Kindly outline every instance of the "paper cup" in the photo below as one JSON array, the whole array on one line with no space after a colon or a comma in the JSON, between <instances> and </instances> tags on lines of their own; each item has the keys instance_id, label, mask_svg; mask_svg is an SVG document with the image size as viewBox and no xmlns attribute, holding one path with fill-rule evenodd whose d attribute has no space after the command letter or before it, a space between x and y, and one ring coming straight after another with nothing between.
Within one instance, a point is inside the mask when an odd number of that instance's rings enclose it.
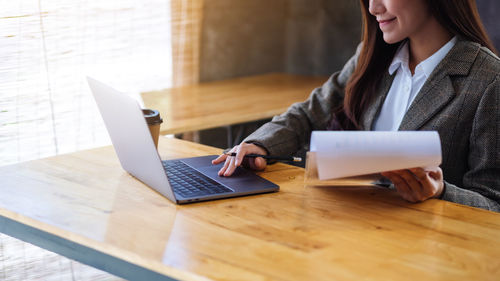
<instances>
[{"instance_id":1,"label":"paper cup","mask_svg":"<svg viewBox=\"0 0 500 281\"><path fill-rule=\"evenodd\" d=\"M142 109L143 113L149 128L152 137L156 148L158 147L158 142L160 131L160 126L163 121L158 111L157 110L147 109Z\"/></svg>"}]
</instances>

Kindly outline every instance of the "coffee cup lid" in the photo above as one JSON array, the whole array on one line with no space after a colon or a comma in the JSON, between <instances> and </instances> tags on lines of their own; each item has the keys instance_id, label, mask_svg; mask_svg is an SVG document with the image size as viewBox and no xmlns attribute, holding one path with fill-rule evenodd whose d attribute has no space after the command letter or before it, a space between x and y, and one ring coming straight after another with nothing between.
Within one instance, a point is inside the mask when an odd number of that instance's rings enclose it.
<instances>
[{"instance_id":1,"label":"coffee cup lid","mask_svg":"<svg viewBox=\"0 0 500 281\"><path fill-rule=\"evenodd\" d=\"M163 122L162 118L161 118L159 113L157 110L147 109L142 109L142 111L146 120L149 125L160 124Z\"/></svg>"}]
</instances>

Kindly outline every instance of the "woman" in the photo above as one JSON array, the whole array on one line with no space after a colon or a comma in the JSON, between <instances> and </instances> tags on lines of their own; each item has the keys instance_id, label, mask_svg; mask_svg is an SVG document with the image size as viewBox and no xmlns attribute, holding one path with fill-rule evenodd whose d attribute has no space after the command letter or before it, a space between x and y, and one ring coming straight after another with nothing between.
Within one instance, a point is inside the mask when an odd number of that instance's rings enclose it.
<instances>
[{"instance_id":1,"label":"woman","mask_svg":"<svg viewBox=\"0 0 500 281\"><path fill-rule=\"evenodd\" d=\"M438 130L441 139L443 160L441 167L429 172L419 168L386 172L381 174L391 180L400 195L410 202L420 202L430 198L437 198L500 212L500 83L499 79L500 61L480 21L474 0L360 0L364 22L363 40L354 56L347 62L342 71L333 74L323 86L314 90L307 101L293 105L285 112L260 128L232 150L238 154L234 157L221 154L213 163L225 162L218 175L230 177L236 166L243 164L253 169L260 170L265 168L266 162L261 158L243 158L245 154L254 153L280 155L292 154L308 144L311 130Z\"/></svg>"}]
</instances>

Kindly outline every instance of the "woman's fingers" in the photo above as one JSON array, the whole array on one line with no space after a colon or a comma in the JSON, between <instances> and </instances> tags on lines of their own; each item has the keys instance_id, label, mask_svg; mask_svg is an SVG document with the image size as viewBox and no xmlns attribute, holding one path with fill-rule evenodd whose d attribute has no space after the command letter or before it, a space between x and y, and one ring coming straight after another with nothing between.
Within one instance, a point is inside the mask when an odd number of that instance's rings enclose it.
<instances>
[{"instance_id":1,"label":"woman's fingers","mask_svg":"<svg viewBox=\"0 0 500 281\"><path fill-rule=\"evenodd\" d=\"M437 181L443 181L443 173L441 168L439 167L437 167L437 169L429 171L429 176L433 179Z\"/></svg>"},{"instance_id":2,"label":"woman's fingers","mask_svg":"<svg viewBox=\"0 0 500 281\"><path fill-rule=\"evenodd\" d=\"M398 174L398 171L393 171L389 172L385 172L381 174L386 177L393 182L394 185L396 189L400 195L404 199L411 202L416 202L416 200L413 196L413 192L412 191L406 182L405 179Z\"/></svg>"},{"instance_id":3,"label":"woman's fingers","mask_svg":"<svg viewBox=\"0 0 500 281\"><path fill-rule=\"evenodd\" d=\"M267 166L267 162L264 158L260 157L257 157L253 158L245 158L243 161L243 165L253 170L263 170Z\"/></svg>"},{"instance_id":4,"label":"woman's fingers","mask_svg":"<svg viewBox=\"0 0 500 281\"><path fill-rule=\"evenodd\" d=\"M414 173L409 170L404 169L406 170L401 170L397 171L399 175L403 178L407 185L411 193L414 200L418 201L422 201L428 198L424 196L428 193L424 190L424 189L421 182Z\"/></svg>"},{"instance_id":5,"label":"woman's fingers","mask_svg":"<svg viewBox=\"0 0 500 281\"><path fill-rule=\"evenodd\" d=\"M243 145L238 145L236 148L236 154L234 164L236 166L240 166L243 161L245 154L247 154L244 149L241 148L245 146Z\"/></svg>"},{"instance_id":6,"label":"woman's fingers","mask_svg":"<svg viewBox=\"0 0 500 281\"><path fill-rule=\"evenodd\" d=\"M427 171L423 170L425 169L419 168L411 169L413 173L415 173L420 180L422 184L424 192L423 192L426 198L436 198L440 196L443 191L444 187L443 174L441 168L438 167L433 170Z\"/></svg>"},{"instance_id":7,"label":"woman's fingers","mask_svg":"<svg viewBox=\"0 0 500 281\"><path fill-rule=\"evenodd\" d=\"M428 199L437 197L442 193L444 186L442 171L439 167L433 171L426 171L422 168L412 168L412 169L392 171L382 173L382 175L388 178L392 181L398 192L404 199L413 202L420 202Z\"/></svg>"},{"instance_id":8,"label":"woman's fingers","mask_svg":"<svg viewBox=\"0 0 500 281\"><path fill-rule=\"evenodd\" d=\"M228 155L224 154L220 154L222 155L219 155L216 159L212 160L212 164L217 164L221 163L227 159Z\"/></svg>"},{"instance_id":9,"label":"woman's fingers","mask_svg":"<svg viewBox=\"0 0 500 281\"><path fill-rule=\"evenodd\" d=\"M218 175L221 176L229 176L233 174L237 167L243 164L251 169L260 170L264 169L268 163L264 159L260 157L254 158L245 158L245 155L252 153L259 154L267 154L267 152L262 148L253 144L243 143L234 147L231 151L226 154L221 155L212 161L212 164L218 164L225 161L223 167L219 170ZM227 155L231 153L235 153L235 156Z\"/></svg>"},{"instance_id":10,"label":"woman's fingers","mask_svg":"<svg viewBox=\"0 0 500 281\"><path fill-rule=\"evenodd\" d=\"M227 154L233 153L236 148L235 146L233 149L231 149L228 153L224 153L218 156L216 159L212 160L212 164L218 164L224 161L225 161L223 166L221 168L218 173L219 176L223 176L226 171L231 163L231 161L230 161L232 157Z\"/></svg>"},{"instance_id":11,"label":"woman's fingers","mask_svg":"<svg viewBox=\"0 0 500 281\"><path fill-rule=\"evenodd\" d=\"M267 162L264 158L260 157L257 157L252 160L254 161L249 161L249 165L251 169L258 170L262 170L267 166Z\"/></svg>"},{"instance_id":12,"label":"woman's fingers","mask_svg":"<svg viewBox=\"0 0 500 281\"><path fill-rule=\"evenodd\" d=\"M230 160L234 157L226 157L223 167L219 170L218 174L219 176L223 176L229 166L231 162Z\"/></svg>"},{"instance_id":13,"label":"woman's fingers","mask_svg":"<svg viewBox=\"0 0 500 281\"><path fill-rule=\"evenodd\" d=\"M228 159L230 163L229 164L226 170L223 175L224 176L229 176L233 173L236 168L237 167L235 163L236 159L236 157L229 157Z\"/></svg>"},{"instance_id":14,"label":"woman's fingers","mask_svg":"<svg viewBox=\"0 0 500 281\"><path fill-rule=\"evenodd\" d=\"M415 176L419 181L423 181L426 180L428 175L427 175L426 171L422 168L413 168L409 170L415 175Z\"/></svg>"},{"instance_id":15,"label":"woman's fingers","mask_svg":"<svg viewBox=\"0 0 500 281\"><path fill-rule=\"evenodd\" d=\"M427 172L422 168L413 168L409 170L415 175L421 186L421 201L425 200L433 196L435 192L433 188L434 184L431 181L431 179L428 172Z\"/></svg>"}]
</instances>

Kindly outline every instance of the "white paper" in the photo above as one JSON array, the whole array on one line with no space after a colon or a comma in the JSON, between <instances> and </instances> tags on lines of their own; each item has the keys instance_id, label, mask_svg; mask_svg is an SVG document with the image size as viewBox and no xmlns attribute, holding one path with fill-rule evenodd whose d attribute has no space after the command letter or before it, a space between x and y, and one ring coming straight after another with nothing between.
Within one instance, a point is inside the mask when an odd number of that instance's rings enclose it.
<instances>
[{"instance_id":1,"label":"white paper","mask_svg":"<svg viewBox=\"0 0 500 281\"><path fill-rule=\"evenodd\" d=\"M381 131L312 131L310 151L316 152L317 167L319 180L323 180L377 173L387 171L420 167L428 168L440 166L441 162L441 146L438 133L434 131L397 131L393 132Z\"/></svg>"}]
</instances>

